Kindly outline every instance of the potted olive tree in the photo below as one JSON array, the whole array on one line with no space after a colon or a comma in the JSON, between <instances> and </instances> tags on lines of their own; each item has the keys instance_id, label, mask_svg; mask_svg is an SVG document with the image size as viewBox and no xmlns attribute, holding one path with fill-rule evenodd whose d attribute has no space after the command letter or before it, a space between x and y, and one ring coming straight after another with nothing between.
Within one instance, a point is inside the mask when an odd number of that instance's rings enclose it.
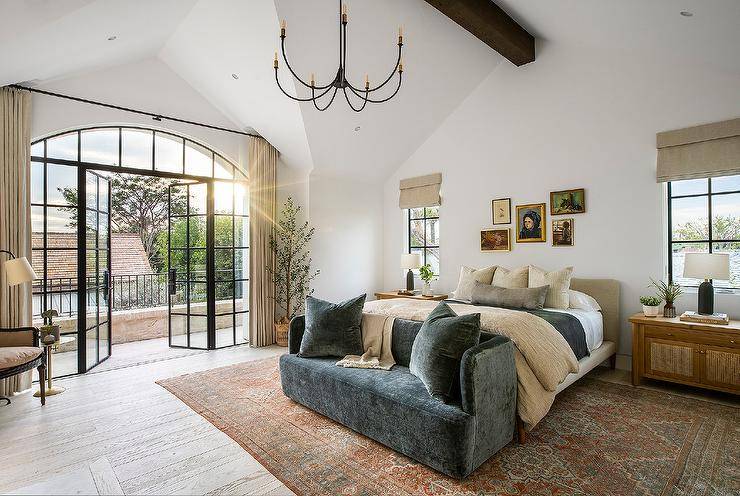
<instances>
[{"instance_id":1,"label":"potted olive tree","mask_svg":"<svg viewBox=\"0 0 740 496\"><path fill-rule=\"evenodd\" d=\"M313 293L309 283L319 274L318 270L312 271L309 245L314 233L314 228L310 227L308 221L301 223L297 220L302 208L295 205L292 197L288 197L283 207L273 233L270 237L270 247L273 252L275 260L275 268L267 267L275 286L275 293L273 297L277 307L283 311L283 315L275 324L276 341L278 345L287 346L287 338L289 322L294 317L303 309L305 297Z\"/></svg>"}]
</instances>

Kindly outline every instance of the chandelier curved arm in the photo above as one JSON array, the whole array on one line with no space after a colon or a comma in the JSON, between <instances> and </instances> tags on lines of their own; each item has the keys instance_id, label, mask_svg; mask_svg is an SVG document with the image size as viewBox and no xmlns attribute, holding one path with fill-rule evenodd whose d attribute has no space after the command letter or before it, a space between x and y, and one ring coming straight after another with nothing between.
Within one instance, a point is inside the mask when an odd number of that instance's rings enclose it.
<instances>
[{"instance_id":1,"label":"chandelier curved arm","mask_svg":"<svg viewBox=\"0 0 740 496\"><path fill-rule=\"evenodd\" d=\"M350 99L347 93L347 89L346 86L343 90L345 98L350 108L354 111L359 113L360 112L365 108L368 102L367 95L367 93L364 97L362 96L356 94L358 93L353 93L363 99L363 103L361 107L359 108L355 108L350 100ZM350 89L352 92L351 88Z\"/></svg>"},{"instance_id":2,"label":"chandelier curved arm","mask_svg":"<svg viewBox=\"0 0 740 496\"><path fill-rule=\"evenodd\" d=\"M322 112L328 109L328 108L333 102L336 96L337 92L339 88L335 87L331 98L328 102L323 108L318 106L317 102L318 98L319 98L328 92L330 90L328 90L321 95L318 96L311 99L315 108L319 111ZM312 93L313 95L313 90Z\"/></svg>"},{"instance_id":3,"label":"chandelier curved arm","mask_svg":"<svg viewBox=\"0 0 740 496\"><path fill-rule=\"evenodd\" d=\"M281 36L281 50L284 61L290 72L293 76L296 79L304 86L308 88L314 88L317 90L322 90L328 88L334 84L334 81L333 81L326 85L321 86L311 85L305 82L299 77L290 64L287 58L285 47L285 36Z\"/></svg>"},{"instance_id":4,"label":"chandelier curved arm","mask_svg":"<svg viewBox=\"0 0 740 496\"><path fill-rule=\"evenodd\" d=\"M380 84L376 87L367 89L367 92L370 93L374 92L384 87L393 77L398 71L401 62L402 54L402 43L398 43L398 55L397 60L395 66L393 70L387 78ZM364 92L366 89L355 88L347 79L347 85L355 91Z\"/></svg>"},{"instance_id":5,"label":"chandelier curved arm","mask_svg":"<svg viewBox=\"0 0 740 496\"><path fill-rule=\"evenodd\" d=\"M275 68L275 78L278 86L282 93L293 100L300 102L306 102L314 100L316 98L320 98L329 92L331 88L326 89L326 90L317 96L314 96L310 98L305 98L295 97L286 92L281 85L278 76L278 72Z\"/></svg>"},{"instance_id":6,"label":"chandelier curved arm","mask_svg":"<svg viewBox=\"0 0 740 496\"><path fill-rule=\"evenodd\" d=\"M401 86L402 80L402 71L397 74L399 75L398 82L397 86L395 90L391 95L386 98L379 100L375 100L368 98L364 97L360 94L353 87L349 87L352 92L357 96L364 99L370 103L377 104L386 102L393 98L399 91Z\"/></svg>"}]
</instances>

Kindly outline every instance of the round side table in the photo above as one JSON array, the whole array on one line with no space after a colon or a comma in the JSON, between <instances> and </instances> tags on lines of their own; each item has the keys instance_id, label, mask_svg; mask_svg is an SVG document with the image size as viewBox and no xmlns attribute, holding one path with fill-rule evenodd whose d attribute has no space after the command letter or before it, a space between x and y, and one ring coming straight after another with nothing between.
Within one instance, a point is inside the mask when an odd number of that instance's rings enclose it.
<instances>
[{"instance_id":1,"label":"round side table","mask_svg":"<svg viewBox=\"0 0 740 496\"><path fill-rule=\"evenodd\" d=\"M65 391L65 387L58 386L54 387L52 383L52 348L56 342L53 335L49 335L44 338L43 345L45 349L47 360L47 368L46 372L47 376L47 386L45 391L45 395L48 396L59 394ZM40 397L41 394L40 390L34 393L34 397Z\"/></svg>"}]
</instances>

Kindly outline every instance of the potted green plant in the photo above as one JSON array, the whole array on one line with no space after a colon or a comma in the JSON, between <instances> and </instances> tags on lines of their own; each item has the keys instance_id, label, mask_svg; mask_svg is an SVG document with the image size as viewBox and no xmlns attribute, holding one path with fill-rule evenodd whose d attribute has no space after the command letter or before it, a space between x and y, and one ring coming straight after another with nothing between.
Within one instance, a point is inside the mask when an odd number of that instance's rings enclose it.
<instances>
[{"instance_id":1,"label":"potted green plant","mask_svg":"<svg viewBox=\"0 0 740 496\"><path fill-rule=\"evenodd\" d=\"M287 334L290 320L300 312L305 302L305 297L313 293L309 283L321 272L311 270L311 262L309 246L315 229L310 227L308 221L300 224L298 217L301 211L301 207L295 205L292 197L288 197L283 207L274 231L270 236L270 247L275 257L275 267L266 267L275 285L275 292L273 298L277 306L283 310L285 314L275 324L276 341L278 345L287 346Z\"/></svg>"},{"instance_id":2,"label":"potted green plant","mask_svg":"<svg viewBox=\"0 0 740 496\"><path fill-rule=\"evenodd\" d=\"M40 327L42 343L51 342L58 343L60 339L60 326L53 324L53 318L59 315L56 309L49 309L41 313L44 323L44 325ZM49 337L50 337L54 340L52 341Z\"/></svg>"},{"instance_id":3,"label":"potted green plant","mask_svg":"<svg viewBox=\"0 0 740 496\"><path fill-rule=\"evenodd\" d=\"M676 317L676 310L674 304L676 299L684 293L681 286L673 282L669 283L662 281L656 281L651 278L651 286L655 288L657 296L665 301L666 303L663 310L663 316L669 318Z\"/></svg>"},{"instance_id":4,"label":"potted green plant","mask_svg":"<svg viewBox=\"0 0 740 496\"><path fill-rule=\"evenodd\" d=\"M656 296L641 296L640 301L643 306L643 312L646 317L657 317L660 313L660 304L662 303L662 299Z\"/></svg>"},{"instance_id":5,"label":"potted green plant","mask_svg":"<svg viewBox=\"0 0 740 496\"><path fill-rule=\"evenodd\" d=\"M434 278L434 273L432 269L430 264L425 264L419 268L420 277L423 282L423 286L422 293L423 296L432 296L431 283Z\"/></svg>"}]
</instances>

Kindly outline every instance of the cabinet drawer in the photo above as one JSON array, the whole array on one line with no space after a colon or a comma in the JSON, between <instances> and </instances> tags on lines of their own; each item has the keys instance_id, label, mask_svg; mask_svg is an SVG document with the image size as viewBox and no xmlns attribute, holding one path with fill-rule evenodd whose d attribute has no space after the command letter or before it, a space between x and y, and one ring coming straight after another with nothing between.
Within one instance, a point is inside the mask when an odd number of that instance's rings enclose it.
<instances>
[{"instance_id":1,"label":"cabinet drawer","mask_svg":"<svg viewBox=\"0 0 740 496\"><path fill-rule=\"evenodd\" d=\"M678 329L671 327L665 327L650 325L645 325L644 330L645 336L688 343L694 343L740 349L740 337L717 330L700 330Z\"/></svg>"}]
</instances>

